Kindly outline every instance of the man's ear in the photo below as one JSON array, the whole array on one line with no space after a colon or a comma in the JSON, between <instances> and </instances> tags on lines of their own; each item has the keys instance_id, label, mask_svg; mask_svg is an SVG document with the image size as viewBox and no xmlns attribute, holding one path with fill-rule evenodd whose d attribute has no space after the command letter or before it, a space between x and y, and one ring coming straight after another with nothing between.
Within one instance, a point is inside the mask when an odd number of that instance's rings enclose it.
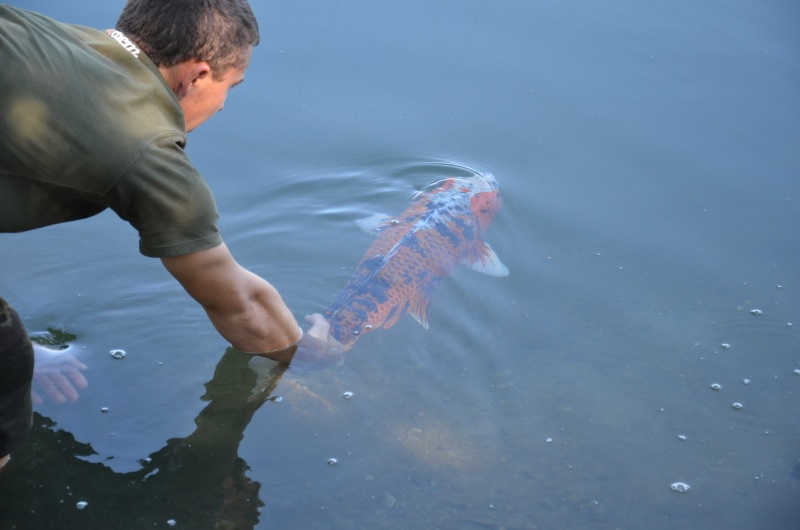
<instances>
[{"instance_id":1,"label":"man's ear","mask_svg":"<svg viewBox=\"0 0 800 530\"><path fill-rule=\"evenodd\" d=\"M211 77L211 67L207 62L201 61L192 61L185 63L185 67L181 70L178 89L176 94L179 100L184 97L196 88L197 88L200 82Z\"/></svg>"}]
</instances>

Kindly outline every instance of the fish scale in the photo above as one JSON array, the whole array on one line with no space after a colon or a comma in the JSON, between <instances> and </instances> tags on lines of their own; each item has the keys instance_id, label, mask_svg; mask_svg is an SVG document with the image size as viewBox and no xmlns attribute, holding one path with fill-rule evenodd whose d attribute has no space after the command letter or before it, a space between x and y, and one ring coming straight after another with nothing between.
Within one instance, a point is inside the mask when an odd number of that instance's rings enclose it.
<instances>
[{"instance_id":1,"label":"fish scale","mask_svg":"<svg viewBox=\"0 0 800 530\"><path fill-rule=\"evenodd\" d=\"M427 328L430 302L434 290L452 271L459 262L464 262L486 273L498 276L508 275L508 270L481 237L502 205L496 180L490 175L480 175L475 177L446 179L438 188L423 194L397 217L384 217L375 231L378 235L365 253L344 289L326 313L326 318L331 325L331 335L348 350L365 333L381 328L389 329L407 312Z\"/></svg>"}]
</instances>

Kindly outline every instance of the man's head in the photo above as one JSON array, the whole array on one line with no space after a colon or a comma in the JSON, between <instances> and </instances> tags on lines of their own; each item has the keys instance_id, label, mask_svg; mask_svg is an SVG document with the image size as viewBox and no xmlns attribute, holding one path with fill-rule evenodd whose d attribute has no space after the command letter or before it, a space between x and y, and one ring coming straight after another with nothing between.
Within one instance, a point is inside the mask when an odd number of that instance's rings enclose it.
<instances>
[{"instance_id":1,"label":"man's head","mask_svg":"<svg viewBox=\"0 0 800 530\"><path fill-rule=\"evenodd\" d=\"M168 67L189 61L207 62L212 67L212 75L219 80L228 69L245 67L249 57L248 50L258 44L260 39L256 18L246 0L128 0L118 21L116 27L137 44L158 67Z\"/></svg>"},{"instance_id":2,"label":"man's head","mask_svg":"<svg viewBox=\"0 0 800 530\"><path fill-rule=\"evenodd\" d=\"M128 0L115 27L136 43L159 68L176 94L184 110L187 132L192 130L222 108L229 88L240 82L249 63L253 47L259 43L259 33L256 19L246 0Z\"/></svg>"}]
</instances>

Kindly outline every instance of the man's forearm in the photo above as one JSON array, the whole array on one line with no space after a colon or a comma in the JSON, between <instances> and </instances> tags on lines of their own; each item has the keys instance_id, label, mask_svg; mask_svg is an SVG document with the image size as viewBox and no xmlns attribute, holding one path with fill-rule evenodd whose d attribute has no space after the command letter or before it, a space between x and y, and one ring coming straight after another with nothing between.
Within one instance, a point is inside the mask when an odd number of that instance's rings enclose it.
<instances>
[{"instance_id":1,"label":"man's forearm","mask_svg":"<svg viewBox=\"0 0 800 530\"><path fill-rule=\"evenodd\" d=\"M285 350L300 340L302 333L295 319L275 288L268 282L238 265L230 254L226 246L223 244L214 248L178 257L162 258L164 265L194 299L204 308L212 323L221 335L239 350L263 354L273 351L275 355L265 355L280 361L289 360L282 357L290 356Z\"/></svg>"},{"instance_id":2,"label":"man's forearm","mask_svg":"<svg viewBox=\"0 0 800 530\"><path fill-rule=\"evenodd\" d=\"M269 355L272 351L278 356L300 340L302 332L300 327L274 287L266 281L251 273L244 271L248 276L245 291L237 294L236 298L240 299L237 303L219 307L212 305L204 306L210 320L221 335L240 351ZM280 357L275 360L288 360Z\"/></svg>"}]
</instances>

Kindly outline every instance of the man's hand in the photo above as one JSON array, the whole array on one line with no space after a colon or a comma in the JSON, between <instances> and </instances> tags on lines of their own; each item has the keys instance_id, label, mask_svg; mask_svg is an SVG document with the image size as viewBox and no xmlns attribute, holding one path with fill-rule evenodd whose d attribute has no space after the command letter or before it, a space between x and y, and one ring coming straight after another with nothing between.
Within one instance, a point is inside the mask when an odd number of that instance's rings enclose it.
<instances>
[{"instance_id":1,"label":"man's hand","mask_svg":"<svg viewBox=\"0 0 800 530\"><path fill-rule=\"evenodd\" d=\"M344 360L344 346L330 334L330 325L321 314L315 313L304 318L311 326L299 343L297 352L291 362L290 367L302 369L319 369L342 364Z\"/></svg>"},{"instance_id":2,"label":"man's hand","mask_svg":"<svg viewBox=\"0 0 800 530\"><path fill-rule=\"evenodd\" d=\"M305 321L311 325L306 334L307 335L321 341L328 342L332 346L342 346L329 334L330 330L330 325L324 317L324 316L318 313L305 316Z\"/></svg>"},{"instance_id":3,"label":"man's hand","mask_svg":"<svg viewBox=\"0 0 800 530\"><path fill-rule=\"evenodd\" d=\"M33 345L35 359L33 381L35 385L55 403L62 404L68 401L75 401L79 398L78 389L85 389L89 383L80 371L88 369L85 365L64 350L53 350L35 343ZM43 398L33 389L31 395L34 404L42 404Z\"/></svg>"},{"instance_id":4,"label":"man's hand","mask_svg":"<svg viewBox=\"0 0 800 530\"><path fill-rule=\"evenodd\" d=\"M329 333L330 325L320 313L305 316L305 321L312 325L298 343L287 349L280 352L271 352L267 354L255 354L289 364L291 369L303 371L321 369L342 364L344 357L344 347L333 337Z\"/></svg>"}]
</instances>

